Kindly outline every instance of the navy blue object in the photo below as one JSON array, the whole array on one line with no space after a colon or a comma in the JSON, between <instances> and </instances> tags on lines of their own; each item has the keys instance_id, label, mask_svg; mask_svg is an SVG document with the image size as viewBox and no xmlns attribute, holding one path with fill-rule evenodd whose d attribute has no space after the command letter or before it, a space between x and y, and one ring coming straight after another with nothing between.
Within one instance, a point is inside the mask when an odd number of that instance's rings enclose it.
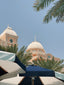
<instances>
[{"instance_id":1,"label":"navy blue object","mask_svg":"<svg viewBox=\"0 0 64 85\"><path fill-rule=\"evenodd\" d=\"M21 62L16 55L15 61L22 69L26 71L26 73L20 74L18 75L23 76L51 76L51 77L55 76L55 72L52 70L48 70L50 69L43 68L39 66L31 65L27 66L27 67L22 63Z\"/></svg>"},{"instance_id":2,"label":"navy blue object","mask_svg":"<svg viewBox=\"0 0 64 85\"><path fill-rule=\"evenodd\" d=\"M19 75L22 76L51 76L51 77L55 76L55 72L51 70L44 68L43 68L39 66L30 65L26 67L26 73L22 74Z\"/></svg>"},{"instance_id":3,"label":"navy blue object","mask_svg":"<svg viewBox=\"0 0 64 85\"><path fill-rule=\"evenodd\" d=\"M16 55L15 60L14 62L18 64L25 72L26 70L26 66L22 63L21 62Z\"/></svg>"}]
</instances>

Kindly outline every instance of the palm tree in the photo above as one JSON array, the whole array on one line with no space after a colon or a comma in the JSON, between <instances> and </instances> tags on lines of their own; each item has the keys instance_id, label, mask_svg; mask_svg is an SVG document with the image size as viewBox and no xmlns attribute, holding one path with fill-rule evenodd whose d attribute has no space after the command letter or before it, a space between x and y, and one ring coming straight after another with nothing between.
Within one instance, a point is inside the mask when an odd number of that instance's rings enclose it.
<instances>
[{"instance_id":1,"label":"palm tree","mask_svg":"<svg viewBox=\"0 0 64 85\"><path fill-rule=\"evenodd\" d=\"M25 52L26 48L24 45L17 53L17 56L22 63L27 66L28 64L29 66L30 62L27 62L32 58L31 53L27 52Z\"/></svg>"},{"instance_id":2,"label":"palm tree","mask_svg":"<svg viewBox=\"0 0 64 85\"><path fill-rule=\"evenodd\" d=\"M35 2L34 6L37 10L38 12L41 8L42 9L45 7L49 6L51 3L52 1L54 4L54 5L48 12L45 16L43 21L46 23L47 23L51 20L53 19L51 18L56 18L56 22L62 21L63 23L64 21L64 0L57 0L59 1L55 0L36 0L36 4ZM53 2L56 1L55 3Z\"/></svg>"},{"instance_id":3,"label":"palm tree","mask_svg":"<svg viewBox=\"0 0 64 85\"><path fill-rule=\"evenodd\" d=\"M51 69L55 71L56 71L60 72L61 70L64 66L63 61L64 63L64 60L56 61L55 61L53 56L52 60L47 59L47 61L43 60L43 58L41 56L40 58L35 61L34 59L33 63L36 65L38 65L44 68Z\"/></svg>"}]
</instances>

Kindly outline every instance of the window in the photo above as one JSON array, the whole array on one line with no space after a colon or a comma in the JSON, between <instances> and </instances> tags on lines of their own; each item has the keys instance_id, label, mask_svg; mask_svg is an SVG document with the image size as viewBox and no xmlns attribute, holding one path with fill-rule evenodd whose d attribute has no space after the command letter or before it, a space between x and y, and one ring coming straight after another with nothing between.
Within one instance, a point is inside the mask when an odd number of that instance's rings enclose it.
<instances>
[{"instance_id":1,"label":"window","mask_svg":"<svg viewBox=\"0 0 64 85\"><path fill-rule=\"evenodd\" d=\"M47 57L50 58L50 56Z\"/></svg>"},{"instance_id":2,"label":"window","mask_svg":"<svg viewBox=\"0 0 64 85\"><path fill-rule=\"evenodd\" d=\"M13 41L14 40L10 39L10 42L13 43Z\"/></svg>"}]
</instances>

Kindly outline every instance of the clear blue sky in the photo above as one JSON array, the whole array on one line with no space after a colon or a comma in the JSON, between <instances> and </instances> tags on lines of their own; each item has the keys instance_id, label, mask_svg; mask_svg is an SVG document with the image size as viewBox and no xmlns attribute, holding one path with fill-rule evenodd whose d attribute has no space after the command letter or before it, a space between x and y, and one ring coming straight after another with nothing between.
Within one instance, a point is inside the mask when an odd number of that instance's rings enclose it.
<instances>
[{"instance_id":1,"label":"clear blue sky","mask_svg":"<svg viewBox=\"0 0 64 85\"><path fill-rule=\"evenodd\" d=\"M8 26L9 23L10 27L11 27L15 30L19 37L18 42L19 46L19 50L23 45L28 46L33 40L34 42L34 37L36 34L37 40L38 41L43 45L43 46L46 52L46 53L50 53L54 55L56 57L58 57L62 59L64 58L64 23L58 23L58 25L55 21L55 19L53 19L50 23L46 24L43 23L43 19L46 13L48 8L45 10L41 10L40 12L36 12L33 7L33 4L35 0L0 0L0 33L4 31L3 30Z\"/></svg>"}]
</instances>

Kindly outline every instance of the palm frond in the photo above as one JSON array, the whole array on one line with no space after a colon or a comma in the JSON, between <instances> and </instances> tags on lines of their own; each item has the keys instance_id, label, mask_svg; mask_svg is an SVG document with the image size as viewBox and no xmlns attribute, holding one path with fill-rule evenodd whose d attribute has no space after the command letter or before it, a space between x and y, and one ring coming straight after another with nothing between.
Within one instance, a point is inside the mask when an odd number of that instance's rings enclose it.
<instances>
[{"instance_id":1,"label":"palm frond","mask_svg":"<svg viewBox=\"0 0 64 85\"><path fill-rule=\"evenodd\" d=\"M43 58L41 56L39 59L38 58L36 62L35 59L33 63L40 66L44 68L51 69L55 71L61 71L61 70L64 66L63 61L64 63L64 60L56 61L55 60L53 56L52 60L47 59L47 61L43 60Z\"/></svg>"},{"instance_id":2,"label":"palm frond","mask_svg":"<svg viewBox=\"0 0 64 85\"><path fill-rule=\"evenodd\" d=\"M57 22L62 21L64 21L64 0L60 0L57 2L56 3L49 11L45 17L43 21L46 23L47 23L51 20L52 20L53 17L57 19L56 20Z\"/></svg>"},{"instance_id":3,"label":"palm frond","mask_svg":"<svg viewBox=\"0 0 64 85\"><path fill-rule=\"evenodd\" d=\"M55 0L36 0L36 2L34 4L34 8L36 8L38 12L40 9L44 9L43 8L48 6L50 3L54 1Z\"/></svg>"},{"instance_id":4,"label":"palm frond","mask_svg":"<svg viewBox=\"0 0 64 85\"><path fill-rule=\"evenodd\" d=\"M17 55L20 60L24 65L28 65L30 63L28 61L32 58L31 53L27 52L25 54L26 47L24 45L17 53Z\"/></svg>"}]
</instances>

